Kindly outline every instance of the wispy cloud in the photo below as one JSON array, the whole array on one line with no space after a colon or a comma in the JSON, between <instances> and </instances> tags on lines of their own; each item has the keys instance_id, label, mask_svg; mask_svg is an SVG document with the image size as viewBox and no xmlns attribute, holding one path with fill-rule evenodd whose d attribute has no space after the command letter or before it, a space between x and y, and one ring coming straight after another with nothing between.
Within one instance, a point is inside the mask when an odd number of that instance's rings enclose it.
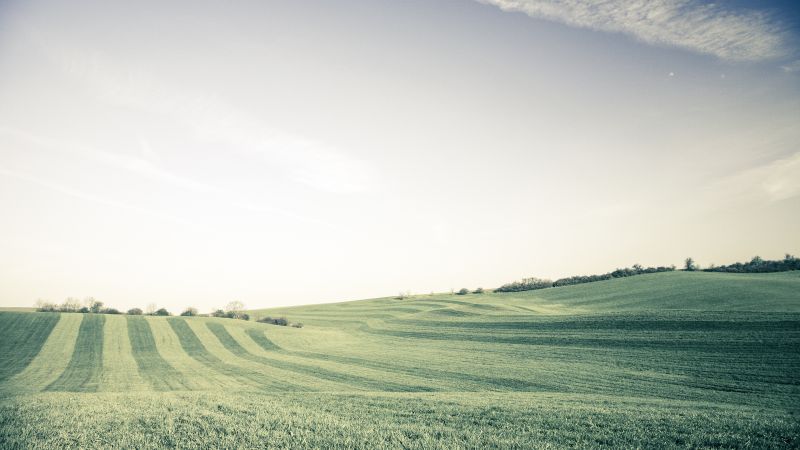
<instances>
[{"instance_id":1,"label":"wispy cloud","mask_svg":"<svg viewBox=\"0 0 800 450\"><path fill-rule=\"evenodd\" d=\"M736 61L758 61L779 58L787 55L787 33L777 21L764 12L752 10L735 11L717 3L702 4L694 0L476 0L482 3L494 5L505 11L520 11L532 17L560 22L577 27L603 31L624 33L651 44L679 47L699 53L713 55L723 60Z\"/></svg>"},{"instance_id":2,"label":"wispy cloud","mask_svg":"<svg viewBox=\"0 0 800 450\"><path fill-rule=\"evenodd\" d=\"M796 72L800 72L800 60L796 60L787 63L783 65L781 65L781 69L785 72L793 73Z\"/></svg>"},{"instance_id":3,"label":"wispy cloud","mask_svg":"<svg viewBox=\"0 0 800 450\"><path fill-rule=\"evenodd\" d=\"M96 91L99 96L110 103L132 108L167 117L193 130L199 139L225 143L234 150L258 156L267 164L282 167L289 179L323 191L335 193L353 193L366 190L379 178L374 176L375 168L368 163L322 141L276 129L264 123L256 117L227 104L212 93L193 92L178 86L166 84L153 73L141 68L131 69L97 53L88 53L45 37L42 33L33 33L46 54L69 75L81 80Z\"/></svg>"},{"instance_id":4,"label":"wispy cloud","mask_svg":"<svg viewBox=\"0 0 800 450\"><path fill-rule=\"evenodd\" d=\"M0 126L0 137L11 141L1 142L6 145L14 145L9 142L23 142L44 150L71 155L76 155L96 162L110 168L124 171L191 192L214 198L223 203L237 207L250 212L261 214L275 214L303 222L309 222L330 227L328 223L303 216L279 207L254 203L229 190L177 174L164 168L157 163L158 156L147 141L139 140L144 158L118 154L22 131ZM19 174L5 170L3 174L30 181L63 193L93 201L101 198L91 194L79 192L30 175ZM125 205L106 198L103 203L124 207Z\"/></svg>"},{"instance_id":5,"label":"wispy cloud","mask_svg":"<svg viewBox=\"0 0 800 450\"><path fill-rule=\"evenodd\" d=\"M0 175L33 184L61 194L85 201L121 209L187 226L197 226L193 222L145 208L125 203L109 198L90 193L67 186L45 179L28 174L10 170L0 167Z\"/></svg>"},{"instance_id":6,"label":"wispy cloud","mask_svg":"<svg viewBox=\"0 0 800 450\"><path fill-rule=\"evenodd\" d=\"M34 145L48 150L75 155L79 155L98 162L112 168L123 170L184 189L202 193L208 193L221 192L216 187L184 177L167 170L148 159L102 151L89 147L29 133L19 130L4 127L0 127L0 137L4 137Z\"/></svg>"},{"instance_id":7,"label":"wispy cloud","mask_svg":"<svg viewBox=\"0 0 800 450\"><path fill-rule=\"evenodd\" d=\"M733 200L747 200L775 202L800 196L800 151L785 158L778 159L763 165L741 171L717 181L709 187L710 192L721 198Z\"/></svg>"}]
</instances>

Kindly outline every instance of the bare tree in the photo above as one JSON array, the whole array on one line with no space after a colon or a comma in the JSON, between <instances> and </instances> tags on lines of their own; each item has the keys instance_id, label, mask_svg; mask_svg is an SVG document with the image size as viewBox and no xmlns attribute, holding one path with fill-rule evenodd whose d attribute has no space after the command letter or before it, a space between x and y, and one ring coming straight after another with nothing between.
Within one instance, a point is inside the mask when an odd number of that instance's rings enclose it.
<instances>
[{"instance_id":1,"label":"bare tree","mask_svg":"<svg viewBox=\"0 0 800 450\"><path fill-rule=\"evenodd\" d=\"M245 315L244 310L245 306L242 302L238 301L232 301L227 304L226 309L226 316L230 318L242 319Z\"/></svg>"},{"instance_id":2,"label":"bare tree","mask_svg":"<svg viewBox=\"0 0 800 450\"><path fill-rule=\"evenodd\" d=\"M61 307L63 312L76 312L81 308L81 304L80 300L76 298L68 297L64 302Z\"/></svg>"},{"instance_id":3,"label":"bare tree","mask_svg":"<svg viewBox=\"0 0 800 450\"><path fill-rule=\"evenodd\" d=\"M157 310L158 309L157 304L153 303L149 303L146 307L146 314L151 315L153 315Z\"/></svg>"},{"instance_id":4,"label":"bare tree","mask_svg":"<svg viewBox=\"0 0 800 450\"><path fill-rule=\"evenodd\" d=\"M235 312L239 312L244 311L245 307L243 303L239 301L232 301L228 303L226 307L226 311Z\"/></svg>"}]
</instances>

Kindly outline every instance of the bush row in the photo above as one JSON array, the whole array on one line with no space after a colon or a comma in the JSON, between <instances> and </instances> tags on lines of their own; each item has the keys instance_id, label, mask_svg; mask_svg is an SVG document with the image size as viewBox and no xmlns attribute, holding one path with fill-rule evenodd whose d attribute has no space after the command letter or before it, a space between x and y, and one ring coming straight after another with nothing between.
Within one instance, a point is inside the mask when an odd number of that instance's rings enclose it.
<instances>
[{"instance_id":1,"label":"bush row","mask_svg":"<svg viewBox=\"0 0 800 450\"><path fill-rule=\"evenodd\" d=\"M765 260L758 256L756 256L749 261L744 263L738 262L728 265L716 266L712 264L711 266L701 270L708 272L752 273L760 273L779 272L796 270L800 270L800 258L794 256L790 254L786 254L784 259L780 260Z\"/></svg>"},{"instance_id":2,"label":"bush row","mask_svg":"<svg viewBox=\"0 0 800 450\"><path fill-rule=\"evenodd\" d=\"M54 303L42 301L37 301L36 310L40 312L60 312L83 313L110 314L124 314L115 308L106 308L103 303L90 297L82 301L74 298L69 298L63 303L59 305ZM227 305L225 310L219 309L210 314L199 314L197 309L193 307L188 307L179 316L207 316L225 318L230 318L244 320L249 320L250 316L244 312L244 305L240 302L232 302ZM128 310L126 314L133 315L172 316L172 314L165 308L155 309L158 307L154 304L148 305L148 311L146 314L141 308L133 308Z\"/></svg>"},{"instance_id":3,"label":"bush row","mask_svg":"<svg viewBox=\"0 0 800 450\"><path fill-rule=\"evenodd\" d=\"M56 312L79 313L112 314L124 314L116 308L105 307L103 303L90 297L81 301L74 298L67 298L62 304L58 304L39 300L36 305L36 310L40 312ZM157 309L153 308L149 315L167 316L171 314L165 308ZM143 311L138 308L134 308L127 311L127 315L142 315Z\"/></svg>"},{"instance_id":4,"label":"bush row","mask_svg":"<svg viewBox=\"0 0 800 450\"><path fill-rule=\"evenodd\" d=\"M285 317L273 318L269 316L258 319L257 322L270 324L282 326L291 326L297 328L302 328L304 325L298 322L294 323L289 322Z\"/></svg>"},{"instance_id":5,"label":"bush row","mask_svg":"<svg viewBox=\"0 0 800 450\"><path fill-rule=\"evenodd\" d=\"M542 279L533 277L506 284L494 290L494 292L517 292L580 284L626 277L650 273L667 272L676 270L675 266L644 267L638 264L636 264L631 267L621 268L604 274L594 275L584 275L567 277L552 281L548 279Z\"/></svg>"}]
</instances>

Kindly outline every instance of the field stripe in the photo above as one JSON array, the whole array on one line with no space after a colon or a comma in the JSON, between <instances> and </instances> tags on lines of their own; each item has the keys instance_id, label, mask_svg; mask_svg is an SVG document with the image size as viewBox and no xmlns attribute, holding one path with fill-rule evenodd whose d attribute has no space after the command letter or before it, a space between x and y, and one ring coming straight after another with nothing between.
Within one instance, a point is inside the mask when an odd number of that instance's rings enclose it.
<instances>
[{"instance_id":1,"label":"field stripe","mask_svg":"<svg viewBox=\"0 0 800 450\"><path fill-rule=\"evenodd\" d=\"M139 374L137 362L134 358L130 341L126 317L118 315L108 315L104 326L103 353L103 368L100 387L100 391L130 391L149 390L149 386Z\"/></svg>"},{"instance_id":2,"label":"field stripe","mask_svg":"<svg viewBox=\"0 0 800 450\"><path fill-rule=\"evenodd\" d=\"M159 354L151 328L147 320L140 316L127 316L126 320L128 340L136 368L141 377L155 390L164 391L186 389L191 386L182 374L173 367Z\"/></svg>"},{"instance_id":3,"label":"field stripe","mask_svg":"<svg viewBox=\"0 0 800 450\"><path fill-rule=\"evenodd\" d=\"M399 387L395 390L407 389L421 392L450 390L463 387L464 380L460 373L440 371L433 372L416 367L405 367L392 362L382 362L356 357L339 357L331 353L322 353L305 350L289 350L281 347L267 337L264 329L257 327L252 327L245 330L246 334L261 350L263 356L277 358L284 356L313 365L323 365L350 373L360 373L370 378L394 383ZM246 346L253 354L259 354L258 350ZM473 384L469 388L473 390L481 387L477 384ZM238 339L240 343L247 342L246 338Z\"/></svg>"},{"instance_id":4,"label":"field stripe","mask_svg":"<svg viewBox=\"0 0 800 450\"><path fill-rule=\"evenodd\" d=\"M327 376L329 377L319 376L306 368L289 363L283 364L279 361L274 361L251 354L232 337L221 323L214 321L205 322L205 328L199 322L196 326L196 331L206 336L204 340L216 343L218 354L237 359L243 364L246 360L254 370L261 371L267 370L271 375L302 383L308 389L324 391L350 391L355 389L343 381L347 377Z\"/></svg>"},{"instance_id":5,"label":"field stripe","mask_svg":"<svg viewBox=\"0 0 800 450\"><path fill-rule=\"evenodd\" d=\"M189 321L181 318L169 318L168 322L181 340L181 344L188 354L203 364L229 375L246 384L266 390L296 391L309 389L302 385L287 381L291 378L290 374L282 373L271 376L261 371L227 351L213 336L204 325L203 321L195 319L191 320L193 326L190 326Z\"/></svg>"},{"instance_id":6,"label":"field stripe","mask_svg":"<svg viewBox=\"0 0 800 450\"><path fill-rule=\"evenodd\" d=\"M161 317L148 317L146 320L152 333L158 353L168 364L180 373L182 378L186 383L186 389L199 390L237 389L242 387L241 383L230 377L202 364L190 356L183 348L178 337L165 318Z\"/></svg>"},{"instance_id":7,"label":"field stripe","mask_svg":"<svg viewBox=\"0 0 800 450\"><path fill-rule=\"evenodd\" d=\"M249 328L245 330L245 331L248 336L261 348L266 351L281 350L281 347L280 347L268 338L263 330L256 328Z\"/></svg>"},{"instance_id":8,"label":"field stripe","mask_svg":"<svg viewBox=\"0 0 800 450\"><path fill-rule=\"evenodd\" d=\"M4 382L25 369L40 351L51 332L60 318L58 314L48 313L24 313L2 312L0 316L0 330L2 330L2 339L0 339L0 382Z\"/></svg>"},{"instance_id":9,"label":"field stripe","mask_svg":"<svg viewBox=\"0 0 800 450\"><path fill-rule=\"evenodd\" d=\"M41 391L57 379L66 368L70 361L74 350L80 327L84 314L70 313L60 313L60 319L50 334L40 351L26 368L9 380L9 384L14 386L14 389Z\"/></svg>"},{"instance_id":10,"label":"field stripe","mask_svg":"<svg viewBox=\"0 0 800 450\"><path fill-rule=\"evenodd\" d=\"M103 331L105 320L105 315L99 314L86 314L81 323L78 336L71 359L63 373L52 383L48 386L46 390L55 391L98 392L103 361Z\"/></svg>"},{"instance_id":11,"label":"field stripe","mask_svg":"<svg viewBox=\"0 0 800 450\"><path fill-rule=\"evenodd\" d=\"M301 374L309 375L327 380L346 384L360 390L389 391L431 391L431 388L420 385L406 384L388 380L384 377L371 372L372 377L354 373L356 368L339 365L335 367L330 364L323 368L320 362L291 357L274 351L269 351L255 343L245 330L240 327L224 327L221 323L208 322L207 326L230 351L240 356L262 364ZM266 337L262 331L261 335L268 348L275 346Z\"/></svg>"}]
</instances>

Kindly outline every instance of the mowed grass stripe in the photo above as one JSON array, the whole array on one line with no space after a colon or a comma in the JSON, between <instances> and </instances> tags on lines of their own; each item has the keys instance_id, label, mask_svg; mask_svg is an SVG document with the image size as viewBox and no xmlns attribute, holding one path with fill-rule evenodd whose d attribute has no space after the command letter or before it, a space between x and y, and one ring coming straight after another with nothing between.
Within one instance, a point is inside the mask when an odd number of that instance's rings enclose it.
<instances>
[{"instance_id":1,"label":"mowed grass stripe","mask_svg":"<svg viewBox=\"0 0 800 450\"><path fill-rule=\"evenodd\" d=\"M229 350L207 326L208 323L231 322L227 320L213 319L206 320L205 319L187 321L187 323L197 336L204 344L209 352L227 363L235 365L260 374L292 385L287 388L297 391L309 390L314 391L348 391L353 389L344 384L323 379L306 374L289 371L277 367L264 365Z\"/></svg>"},{"instance_id":2,"label":"mowed grass stripe","mask_svg":"<svg viewBox=\"0 0 800 450\"><path fill-rule=\"evenodd\" d=\"M362 341L363 337L356 339L347 339L353 335L344 335L323 333L324 341L338 343L331 348L327 344L320 350L321 341L317 339L304 339L302 346L295 345L298 335L292 336L294 341L285 335L281 339L284 344L292 343L292 350L266 337L263 328L252 328L247 331L248 335L265 350L309 361L321 365L333 364L350 367L355 371L371 371L386 374L385 379L390 379L411 385L420 385L434 391L473 390L492 388L495 381L504 389L525 387L521 390L542 390L542 386L537 383L529 383L511 378L477 377L470 376L459 371L437 370L433 368L439 366L439 361L435 365L426 360L410 366L402 356L400 361L395 357L389 356L384 345L392 345L390 340L377 341L373 339ZM359 347L362 351L366 348L374 348L378 351L369 357L360 357L351 350ZM302 334L310 334L313 330L305 329ZM275 333L283 332L276 326ZM316 328L313 333L318 334Z\"/></svg>"},{"instance_id":3,"label":"mowed grass stripe","mask_svg":"<svg viewBox=\"0 0 800 450\"><path fill-rule=\"evenodd\" d=\"M185 351L178 336L164 317L149 317L145 320L150 327L158 354L171 366L180 373L189 390L208 390L206 391L240 389L249 386L236 379L199 362Z\"/></svg>"},{"instance_id":4,"label":"mowed grass stripe","mask_svg":"<svg viewBox=\"0 0 800 450\"><path fill-rule=\"evenodd\" d=\"M289 371L278 367L265 365L242 356L229 350L207 326L208 323L231 322L230 320L219 319L201 320L187 321L194 332L204 343L210 352L224 361L257 373L276 379L292 383L292 387L288 388L297 391L303 391L307 390L314 391L340 392L353 390L351 386L341 383L324 379L307 374Z\"/></svg>"},{"instance_id":5,"label":"mowed grass stripe","mask_svg":"<svg viewBox=\"0 0 800 450\"><path fill-rule=\"evenodd\" d=\"M281 350L281 347L280 347L268 338L263 330L256 328L249 328L245 330L245 331L248 336L265 351Z\"/></svg>"},{"instance_id":6,"label":"mowed grass stripe","mask_svg":"<svg viewBox=\"0 0 800 450\"><path fill-rule=\"evenodd\" d=\"M205 366L231 377L243 384L253 387L268 390L306 390L294 384L287 382L280 378L271 377L245 367L228 363L209 351L184 318L169 318L166 320L180 340L181 345L187 354Z\"/></svg>"},{"instance_id":7,"label":"mowed grass stripe","mask_svg":"<svg viewBox=\"0 0 800 450\"><path fill-rule=\"evenodd\" d=\"M84 315L75 313L61 313L59 321L53 329L39 352L36 356L24 370L7 381L15 390L36 391L41 391L57 379L66 368L71 359Z\"/></svg>"},{"instance_id":8,"label":"mowed grass stripe","mask_svg":"<svg viewBox=\"0 0 800 450\"><path fill-rule=\"evenodd\" d=\"M2 312L0 316L0 330L2 330L2 339L0 339L0 382L4 382L16 374L22 372L30 363L40 351L45 342L60 318L59 314L49 313L40 313L36 314L28 313Z\"/></svg>"},{"instance_id":9,"label":"mowed grass stripe","mask_svg":"<svg viewBox=\"0 0 800 450\"><path fill-rule=\"evenodd\" d=\"M362 386L357 385L356 381L371 381L355 376L349 376L343 373L337 373L320 368L310 367L294 363L258 356L251 353L236 341L221 323L213 322L207 322L206 325L219 341L228 351L237 356L264 366L289 372L289 375L295 379L299 377L311 377L309 381L315 381L324 380L341 385L332 387L338 390L365 390ZM321 385L320 388L324 389Z\"/></svg>"},{"instance_id":10,"label":"mowed grass stripe","mask_svg":"<svg viewBox=\"0 0 800 450\"><path fill-rule=\"evenodd\" d=\"M146 319L140 316L127 316L126 321L128 338L132 354L139 374L154 390L161 391L188 389L190 385L182 374L170 365L158 352L151 328Z\"/></svg>"},{"instance_id":11,"label":"mowed grass stripe","mask_svg":"<svg viewBox=\"0 0 800 450\"><path fill-rule=\"evenodd\" d=\"M100 391L134 391L149 390L149 386L139 374L138 366L133 354L129 336L126 317L117 315L108 315L104 326L103 351L103 368L100 387Z\"/></svg>"},{"instance_id":12,"label":"mowed grass stripe","mask_svg":"<svg viewBox=\"0 0 800 450\"><path fill-rule=\"evenodd\" d=\"M48 386L46 390L55 391L94 392L99 391L103 360L103 331L105 320L105 315L97 314L86 314L81 323L78 336L70 362L60 376Z\"/></svg>"},{"instance_id":13,"label":"mowed grass stripe","mask_svg":"<svg viewBox=\"0 0 800 450\"><path fill-rule=\"evenodd\" d=\"M210 322L206 325L230 351L242 357L267 365L298 373L306 374L328 380L347 384L358 389L380 391L407 392L434 391L432 387L419 384L391 381L387 379L392 373L379 374L371 373L372 377L356 373L357 368L340 365L333 367L330 363L323 367L321 361L308 360L303 358L294 358L283 353L272 351L275 346L265 335L262 330L258 339L265 344L264 348L252 339L251 335L259 335L257 328L245 330L239 327L225 327L219 323Z\"/></svg>"}]
</instances>

